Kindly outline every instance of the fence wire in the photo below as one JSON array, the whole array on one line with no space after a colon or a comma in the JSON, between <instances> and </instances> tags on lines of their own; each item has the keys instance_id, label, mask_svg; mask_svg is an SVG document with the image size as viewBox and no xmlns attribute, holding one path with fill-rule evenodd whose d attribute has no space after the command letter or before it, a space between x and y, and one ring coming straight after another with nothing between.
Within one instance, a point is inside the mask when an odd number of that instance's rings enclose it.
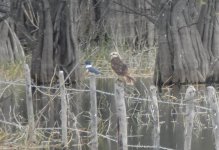
<instances>
[{"instance_id":1,"label":"fence wire","mask_svg":"<svg viewBox=\"0 0 219 150\"><path fill-rule=\"evenodd\" d=\"M33 83L32 83L31 87L34 88L43 94L54 97L56 96L60 96L60 88L58 84L53 86L38 86ZM6 85L6 89L7 88L11 86L26 86L25 81L26 80L8 81L4 81L0 80L0 84ZM84 89L79 89L66 87L66 90L68 95L75 94L70 92L76 92L81 93L90 92L89 87L87 87ZM132 101L133 102L145 101L150 102L152 101L150 97L150 95L147 96L147 98L136 97L132 96L125 96L125 98ZM183 102L185 101L181 101L181 103L166 101L162 100L158 100L158 103L162 104L173 105L185 106L190 105ZM0 120L0 123L6 124L7 125L14 126L19 129L22 130L26 129L25 128L19 124L9 122ZM133 148L141 148L152 149L156 147L147 145L142 145L138 144L140 145L128 145L128 147ZM116 94L112 93L106 91L100 90L96 90L97 93L114 97L115 95ZM109 140L115 142L117 142L116 139L109 136L108 135L98 134L98 136ZM208 111L212 110L210 108L198 105L195 105L196 108ZM41 89L50 90L54 90L55 92L54 96L53 94L52 96L50 91L50 93L47 93L43 90ZM163 147L159 147L159 149L166 150L174 150L174 149ZM48 130L48 128L36 128L36 130ZM0 93L0 99L1 97L5 91L5 86L3 91L2 89L2 93ZM86 132L88 133L90 131L78 131L81 132ZM59 129L61 128L54 128L51 130ZM72 130L74 130L75 129L69 128L67 129ZM195 99L195 101L198 101L200 99Z\"/></svg>"},{"instance_id":2,"label":"fence wire","mask_svg":"<svg viewBox=\"0 0 219 150\"><path fill-rule=\"evenodd\" d=\"M51 93L49 94L41 90L42 89L55 90L59 91L60 90L59 85L51 86L53 87L47 86L38 86L34 84L32 84L31 87L35 88L42 93L49 96L59 96L59 94L51 95ZM21 82L25 80L11 81L4 81L0 80L0 84L12 85L17 86L25 86L27 85L23 82ZM133 101L145 101L149 102L153 100L149 99L144 98L128 96L125 96L125 98ZM186 106L189 104L184 103L170 102L166 101L158 100L158 103L166 104L169 105L173 105ZM66 91L69 92L82 92L80 93L86 92L90 92L90 90L88 89L82 89L70 88L66 88ZM100 90L96 90L96 92L105 95L113 96L116 94L108 92ZM196 108L210 111L212 109L203 106L197 105L195 105ZM2 95L1 93L0 95ZM198 100L197 98L196 100Z\"/></svg>"}]
</instances>

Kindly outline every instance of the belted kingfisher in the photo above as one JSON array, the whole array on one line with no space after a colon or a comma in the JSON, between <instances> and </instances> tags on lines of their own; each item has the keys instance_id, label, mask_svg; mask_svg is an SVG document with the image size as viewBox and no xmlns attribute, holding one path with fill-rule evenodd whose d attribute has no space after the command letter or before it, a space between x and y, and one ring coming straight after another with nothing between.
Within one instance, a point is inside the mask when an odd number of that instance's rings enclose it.
<instances>
[{"instance_id":1,"label":"belted kingfisher","mask_svg":"<svg viewBox=\"0 0 219 150\"><path fill-rule=\"evenodd\" d=\"M88 73L95 75L100 75L101 73L99 70L93 67L92 68L91 61L87 60L86 62L85 60L85 67Z\"/></svg>"}]
</instances>

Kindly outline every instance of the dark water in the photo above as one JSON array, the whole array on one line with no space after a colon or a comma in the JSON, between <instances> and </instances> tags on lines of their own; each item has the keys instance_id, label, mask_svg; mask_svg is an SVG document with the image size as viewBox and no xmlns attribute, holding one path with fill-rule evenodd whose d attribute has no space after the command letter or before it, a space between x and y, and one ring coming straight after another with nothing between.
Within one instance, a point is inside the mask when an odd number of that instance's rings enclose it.
<instances>
[{"instance_id":1,"label":"dark water","mask_svg":"<svg viewBox=\"0 0 219 150\"><path fill-rule=\"evenodd\" d=\"M159 103L160 115L160 122L161 126L160 135L160 143L161 147L179 150L183 150L184 132L184 124L185 110L184 106L177 105L171 104L171 102L180 103L183 99L186 88L184 87L177 92L179 99L170 99L171 89L163 89L164 93L159 93L160 96L159 101L169 102L169 104L163 103ZM128 140L129 150L137 150L150 149L141 147L142 146L152 146L152 133L153 125L147 101L139 100L128 98L126 100L128 123ZM197 113L194 120L194 125L192 141L192 150L214 150L214 137L212 131L211 125L211 121L206 110L196 109ZM106 94L98 93L97 95L98 101L99 115L99 133L108 136L116 141L116 129L114 97ZM125 86L126 96L131 97L147 98L147 91L151 83L151 79L138 79L134 87L130 86ZM114 88L114 79L97 79L97 90L105 91L113 94ZM99 135L99 150L111 150L116 149L116 142L103 138ZM198 97L200 97L199 101L194 105L206 105L203 93L200 91ZM87 102L89 101L89 95L85 95L83 105L85 109L89 110L89 106ZM173 115L173 110L174 110L176 115ZM137 148L138 145L142 145Z\"/></svg>"}]
</instances>

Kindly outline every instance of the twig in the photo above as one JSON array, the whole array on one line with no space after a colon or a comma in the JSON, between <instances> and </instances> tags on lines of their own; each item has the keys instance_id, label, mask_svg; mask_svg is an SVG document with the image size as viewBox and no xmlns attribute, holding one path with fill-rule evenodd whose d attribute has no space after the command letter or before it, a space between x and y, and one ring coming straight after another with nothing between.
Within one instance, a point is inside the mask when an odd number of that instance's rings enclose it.
<instances>
[{"instance_id":1,"label":"twig","mask_svg":"<svg viewBox=\"0 0 219 150\"><path fill-rule=\"evenodd\" d=\"M115 1L113 1L113 3L118 5L128 10L129 11L134 13L135 14L139 15L144 16L150 21L153 23L156 23L157 19L154 17L144 13L139 12L121 3L119 3Z\"/></svg>"},{"instance_id":2,"label":"twig","mask_svg":"<svg viewBox=\"0 0 219 150\"><path fill-rule=\"evenodd\" d=\"M20 130L23 130L23 126L22 126L18 124L5 121L1 120L0 119L0 123L6 124L12 126L14 126Z\"/></svg>"}]
</instances>

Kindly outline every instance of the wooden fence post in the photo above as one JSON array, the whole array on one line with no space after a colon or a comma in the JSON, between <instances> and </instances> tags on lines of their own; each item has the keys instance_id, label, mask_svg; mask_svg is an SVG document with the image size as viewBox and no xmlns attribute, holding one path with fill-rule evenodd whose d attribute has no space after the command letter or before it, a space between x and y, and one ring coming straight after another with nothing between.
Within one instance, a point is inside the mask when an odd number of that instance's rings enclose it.
<instances>
[{"instance_id":1,"label":"wooden fence post","mask_svg":"<svg viewBox=\"0 0 219 150\"><path fill-rule=\"evenodd\" d=\"M91 145L91 150L98 150L98 134L97 127L98 129L97 116L97 107L96 90L96 79L94 75L91 75L90 78L90 98L91 106L90 110L91 116L91 143L90 141Z\"/></svg>"},{"instance_id":2,"label":"wooden fence post","mask_svg":"<svg viewBox=\"0 0 219 150\"><path fill-rule=\"evenodd\" d=\"M211 109L211 115L212 119L213 131L215 139L215 146L216 150L219 150L219 106L217 100L218 102L217 98L215 88L211 86L208 86L207 89L207 100L210 105Z\"/></svg>"},{"instance_id":3,"label":"wooden fence post","mask_svg":"<svg viewBox=\"0 0 219 150\"><path fill-rule=\"evenodd\" d=\"M33 105L32 92L31 81L30 70L27 64L26 63L24 67L25 71L25 75L26 89L26 98L27 112L28 116L29 132L28 130L29 137L29 141L32 142L35 140L34 130L35 128L34 113L33 109Z\"/></svg>"},{"instance_id":4,"label":"wooden fence post","mask_svg":"<svg viewBox=\"0 0 219 150\"><path fill-rule=\"evenodd\" d=\"M59 80L60 88L61 104L61 120L62 136L62 143L64 146L65 147L69 146L66 144L68 144L67 131L67 102L66 95L65 84L63 71L59 71Z\"/></svg>"},{"instance_id":5,"label":"wooden fence post","mask_svg":"<svg viewBox=\"0 0 219 150\"><path fill-rule=\"evenodd\" d=\"M192 133L193 127L193 120L195 115L194 106L194 100L196 93L196 91L194 87L193 86L189 86L186 91L185 97L186 105L187 103L186 108L185 123L184 138L185 136L184 145L184 150L191 150Z\"/></svg>"},{"instance_id":6,"label":"wooden fence post","mask_svg":"<svg viewBox=\"0 0 219 150\"><path fill-rule=\"evenodd\" d=\"M127 127L126 110L125 99L124 87L124 83L123 83L120 81L116 81L115 86L115 103L116 107L117 121L117 129L118 137L117 135L118 144L117 142L118 148L118 150L128 150L127 141Z\"/></svg>"},{"instance_id":7,"label":"wooden fence post","mask_svg":"<svg viewBox=\"0 0 219 150\"><path fill-rule=\"evenodd\" d=\"M149 103L150 107L151 115L152 113L153 123L153 134L152 132L153 140L153 145L155 150L159 150L160 148L160 128L159 115L159 111L157 97L157 88L154 86L150 86L151 102Z\"/></svg>"}]
</instances>

